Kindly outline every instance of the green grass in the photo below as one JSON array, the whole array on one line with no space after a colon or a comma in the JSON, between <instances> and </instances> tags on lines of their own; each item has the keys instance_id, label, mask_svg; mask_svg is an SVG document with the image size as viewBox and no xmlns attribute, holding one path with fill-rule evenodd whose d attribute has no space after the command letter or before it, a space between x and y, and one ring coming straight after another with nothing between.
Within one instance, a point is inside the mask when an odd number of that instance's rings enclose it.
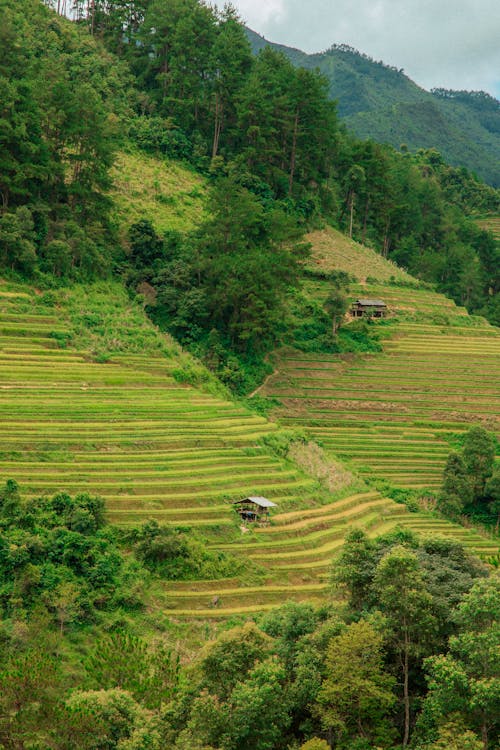
<instances>
[{"instance_id":1,"label":"green grass","mask_svg":"<svg viewBox=\"0 0 500 750\"><path fill-rule=\"evenodd\" d=\"M206 194L206 184L199 174L175 161L157 158L138 151L120 152L111 173L113 187L110 194L115 206L114 214L119 225L121 234L125 237L129 227L140 219L149 219L159 234L169 231L190 231L204 219L204 202Z\"/></svg>"},{"instance_id":2,"label":"green grass","mask_svg":"<svg viewBox=\"0 0 500 750\"><path fill-rule=\"evenodd\" d=\"M352 240L332 227L310 233L307 238L312 245L311 267L327 271L341 270L359 279L365 279L369 276L382 281L389 281L393 278L401 282L416 283L412 277L393 263L385 259L375 251Z\"/></svg>"}]
</instances>

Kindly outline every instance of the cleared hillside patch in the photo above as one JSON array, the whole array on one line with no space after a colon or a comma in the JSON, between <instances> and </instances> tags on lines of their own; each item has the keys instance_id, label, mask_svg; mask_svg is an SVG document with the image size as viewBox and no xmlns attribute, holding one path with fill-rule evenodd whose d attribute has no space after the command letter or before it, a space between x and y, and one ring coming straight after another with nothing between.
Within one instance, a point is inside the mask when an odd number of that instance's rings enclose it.
<instances>
[{"instance_id":1,"label":"cleared hillside patch","mask_svg":"<svg viewBox=\"0 0 500 750\"><path fill-rule=\"evenodd\" d=\"M121 234L125 236L129 227L139 220L149 219L159 234L169 231L190 231L204 219L204 203L206 188L203 177L176 161L154 157L138 151L119 153L111 173L113 187L110 195L115 205L115 215L119 224Z\"/></svg>"},{"instance_id":2,"label":"cleared hillside patch","mask_svg":"<svg viewBox=\"0 0 500 750\"><path fill-rule=\"evenodd\" d=\"M397 281L410 283L415 285L415 279L395 264L384 258L373 250L353 240L332 227L328 227L311 233L306 237L312 245L311 266L327 271L340 270L361 280L371 277L380 281L389 281L393 279Z\"/></svg>"}]
</instances>

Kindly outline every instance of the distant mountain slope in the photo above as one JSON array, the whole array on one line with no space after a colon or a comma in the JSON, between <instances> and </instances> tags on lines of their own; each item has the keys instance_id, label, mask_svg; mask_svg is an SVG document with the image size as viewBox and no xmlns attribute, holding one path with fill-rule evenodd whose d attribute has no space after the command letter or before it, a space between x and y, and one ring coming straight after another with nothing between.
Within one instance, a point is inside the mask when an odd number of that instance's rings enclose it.
<instances>
[{"instance_id":1,"label":"distant mountain slope","mask_svg":"<svg viewBox=\"0 0 500 750\"><path fill-rule=\"evenodd\" d=\"M428 92L417 85L400 70L376 61L344 45L335 47L323 53L310 55L295 49L269 42L248 28L247 34L255 53L267 45L285 54L297 66L320 69L330 82L330 95L338 101L338 112L349 128L362 138L369 138L390 144L397 148L404 143L412 150L420 148L437 148L451 165L466 167L494 186L500 186L500 103L494 98L482 92L453 92L440 89Z\"/></svg>"}]
</instances>

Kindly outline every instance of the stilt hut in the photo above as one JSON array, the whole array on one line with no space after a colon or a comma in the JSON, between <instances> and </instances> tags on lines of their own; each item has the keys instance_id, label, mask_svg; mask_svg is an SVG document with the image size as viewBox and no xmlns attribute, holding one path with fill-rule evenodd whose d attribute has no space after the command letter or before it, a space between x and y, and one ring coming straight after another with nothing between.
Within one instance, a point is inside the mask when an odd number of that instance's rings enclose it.
<instances>
[{"instance_id":1,"label":"stilt hut","mask_svg":"<svg viewBox=\"0 0 500 750\"><path fill-rule=\"evenodd\" d=\"M365 317L370 318L382 318L386 316L387 312L387 306L384 301L377 299L359 298L351 305L351 313L354 318L361 318Z\"/></svg>"},{"instance_id":2,"label":"stilt hut","mask_svg":"<svg viewBox=\"0 0 500 750\"><path fill-rule=\"evenodd\" d=\"M241 518L245 522L257 522L264 525L269 523L269 514L270 508L276 507L276 504L264 497L258 496L251 496L235 502L234 506Z\"/></svg>"}]
</instances>

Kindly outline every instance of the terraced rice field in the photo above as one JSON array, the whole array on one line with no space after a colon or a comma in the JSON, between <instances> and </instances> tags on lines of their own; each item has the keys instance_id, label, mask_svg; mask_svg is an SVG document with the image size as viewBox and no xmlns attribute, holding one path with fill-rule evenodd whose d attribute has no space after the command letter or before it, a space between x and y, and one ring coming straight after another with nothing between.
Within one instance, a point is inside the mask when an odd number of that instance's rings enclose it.
<instances>
[{"instance_id":1,"label":"terraced rice field","mask_svg":"<svg viewBox=\"0 0 500 750\"><path fill-rule=\"evenodd\" d=\"M342 459L348 459L353 467L362 474L388 480L395 485L417 489L436 489L440 484L444 465L450 449L450 439L479 422L492 431L498 430L500 411L500 337L497 329L484 323L474 326L461 310L440 295L422 290L403 291L397 287L370 285L368 295L383 298L393 311L401 310L403 301L413 318L418 319L419 312L426 320L445 318L451 325L402 321L380 329L391 335L383 341L383 352L358 356L318 355L287 351L278 360L276 371L260 392L279 399L283 406L275 413L282 423L302 426L329 451Z\"/></svg>"},{"instance_id":2,"label":"terraced rice field","mask_svg":"<svg viewBox=\"0 0 500 750\"><path fill-rule=\"evenodd\" d=\"M16 478L25 494L89 491L105 496L111 520L123 524L138 523L152 517L173 523L233 525L230 502L243 494L260 491L281 502L292 500L313 487L313 481L260 446L259 439L277 428L273 424L238 405L176 382L171 372L179 363L160 354L153 356L116 354L106 363L91 362L88 353L59 348L55 337L66 334L65 321L47 313L16 313L13 294L0 292L0 476Z\"/></svg>"},{"instance_id":3,"label":"terraced rice field","mask_svg":"<svg viewBox=\"0 0 500 750\"><path fill-rule=\"evenodd\" d=\"M497 240L500 240L500 215L492 215L486 218L478 219L477 222L481 227L491 232L495 236Z\"/></svg>"},{"instance_id":4,"label":"terraced rice field","mask_svg":"<svg viewBox=\"0 0 500 750\"><path fill-rule=\"evenodd\" d=\"M310 601L319 600L328 592L328 575L332 560L341 548L345 534L354 526L364 529L371 538L397 527L414 529L422 535L439 535L453 537L480 556L497 555L498 545L493 541L482 537L477 533L423 513L410 513L404 505L399 505L372 490L350 495L325 505L312 507L306 510L274 514L271 526L257 529L238 544L217 545L219 549L227 549L250 558L255 564L267 568L267 577L263 584L242 586L233 580L176 584L170 588L168 602L172 614L191 617L222 616L260 611L277 605L287 598ZM217 609L209 607L215 595L220 598Z\"/></svg>"},{"instance_id":5,"label":"terraced rice field","mask_svg":"<svg viewBox=\"0 0 500 750\"><path fill-rule=\"evenodd\" d=\"M480 535L424 515L415 515L360 483L331 496L293 463L278 458L259 441L277 426L236 403L181 383L174 377L180 361L161 352L116 353L100 363L88 351L59 347L73 336L66 310L40 306L33 291L0 284L0 481L15 478L28 496L61 491L98 493L105 498L111 521L122 525L135 524L153 518L163 522L201 529L216 548L249 558L260 572L260 578L246 586L238 580L169 584L167 608L175 616L224 616L268 609L287 598L312 600L324 596L328 568L346 533L355 524L373 535L399 524L417 527L427 534L436 529L462 539L479 554L496 554L496 545ZM279 505L271 526L242 534L230 505L233 500L252 493L267 495ZM307 370L314 386L332 386L321 378L335 367L340 372L354 364L326 360L317 368L310 359L293 363L294 379ZM329 439L322 428L343 428L336 419L327 425L319 402L318 433L325 445ZM352 425L364 412L348 406L343 422ZM404 337L393 347L385 357L404 356ZM219 608L209 606L214 595L220 596ZM491 386L484 375L484 394Z\"/></svg>"}]
</instances>

